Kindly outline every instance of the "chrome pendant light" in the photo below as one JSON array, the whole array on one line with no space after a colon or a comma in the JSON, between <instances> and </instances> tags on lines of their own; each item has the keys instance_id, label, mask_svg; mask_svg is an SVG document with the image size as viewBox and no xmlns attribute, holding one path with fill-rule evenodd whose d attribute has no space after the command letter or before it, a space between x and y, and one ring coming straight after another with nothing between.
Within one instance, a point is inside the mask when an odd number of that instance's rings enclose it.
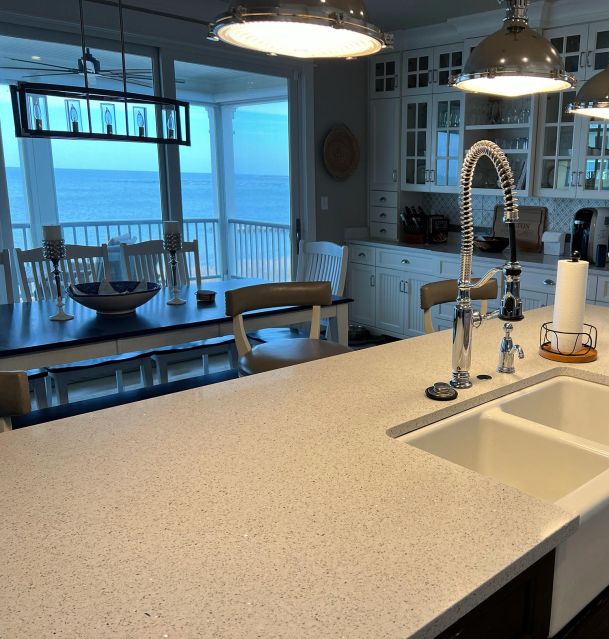
<instances>
[{"instance_id":1,"label":"chrome pendant light","mask_svg":"<svg viewBox=\"0 0 609 639\"><path fill-rule=\"evenodd\" d=\"M507 12L503 27L498 31L485 39L473 50L460 75L451 78L451 85L465 91L508 97L515 97L534 94L561 91L572 88L575 84L575 78L567 72L557 51L548 40L528 26L528 10L529 0L506 0Z\"/></svg>"},{"instance_id":2,"label":"chrome pendant light","mask_svg":"<svg viewBox=\"0 0 609 639\"><path fill-rule=\"evenodd\" d=\"M609 67L591 78L584 83L578 93L575 101L569 105L570 112L578 115L609 120Z\"/></svg>"},{"instance_id":3,"label":"chrome pendant light","mask_svg":"<svg viewBox=\"0 0 609 639\"><path fill-rule=\"evenodd\" d=\"M270 0L232 0L227 12L218 16L209 28L209 39L228 43L232 45L274 55L283 55L300 58L350 58L371 55L391 44L391 37L369 22L363 0L279 0L274 3Z\"/></svg>"}]
</instances>

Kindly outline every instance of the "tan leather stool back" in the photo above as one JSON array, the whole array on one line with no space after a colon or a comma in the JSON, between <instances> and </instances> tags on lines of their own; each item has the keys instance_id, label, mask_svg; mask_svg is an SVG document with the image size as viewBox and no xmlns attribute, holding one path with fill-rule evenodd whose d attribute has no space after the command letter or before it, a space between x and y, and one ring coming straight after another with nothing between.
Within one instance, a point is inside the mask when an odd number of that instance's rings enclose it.
<instances>
[{"instance_id":1,"label":"tan leather stool back","mask_svg":"<svg viewBox=\"0 0 609 639\"><path fill-rule=\"evenodd\" d=\"M455 302L458 295L458 281L453 279L440 281L427 284L421 287L421 300L420 304L421 308L424 312L424 326L426 334L434 332L431 314L431 307L441 304ZM492 279L480 288L471 289L471 296L473 300L481 300L481 312L486 313L488 309L488 300L496 299L498 294L498 285L496 279ZM473 283L477 282L477 279L472 279Z\"/></svg>"},{"instance_id":2,"label":"tan leather stool back","mask_svg":"<svg viewBox=\"0 0 609 639\"><path fill-rule=\"evenodd\" d=\"M320 331L321 306L331 304L332 300L331 286L329 282L287 282L249 286L225 292L226 314L233 318L233 329L238 352L241 357L252 350L251 346L246 334L243 321L243 313L248 311L285 306L312 306L312 314L310 339L319 339Z\"/></svg>"},{"instance_id":3,"label":"tan leather stool back","mask_svg":"<svg viewBox=\"0 0 609 639\"><path fill-rule=\"evenodd\" d=\"M0 372L0 432L11 429L9 417L28 414L31 410L30 395L27 373L22 371L14 371L12 372Z\"/></svg>"}]
</instances>

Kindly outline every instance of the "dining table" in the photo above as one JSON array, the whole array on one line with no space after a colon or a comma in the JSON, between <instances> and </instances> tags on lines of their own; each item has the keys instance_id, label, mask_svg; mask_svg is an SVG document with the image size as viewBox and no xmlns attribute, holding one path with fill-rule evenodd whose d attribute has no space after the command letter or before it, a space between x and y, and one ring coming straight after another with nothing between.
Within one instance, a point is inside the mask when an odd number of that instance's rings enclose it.
<instances>
[{"instance_id":1,"label":"dining table","mask_svg":"<svg viewBox=\"0 0 609 639\"><path fill-rule=\"evenodd\" d=\"M48 318L55 312L56 300L46 300L0 305L0 370L25 370L146 350L232 335L232 318L226 315L225 292L241 287L265 283L256 279L229 279L222 281L205 283L205 288L216 293L214 303L198 304L195 295L198 287L193 284L179 288L179 295L187 302L180 306L166 304L173 294L171 288L164 288L153 298L130 315L100 315L68 298L66 302L70 314L75 318L68 321L53 321ZM287 306L249 312L244 315L246 331L255 331L263 328L284 327L310 321L311 307ZM329 328L334 339L345 346L348 342L348 309L350 298L343 296L333 296L332 303L321 308L321 317L329 319Z\"/></svg>"}]
</instances>

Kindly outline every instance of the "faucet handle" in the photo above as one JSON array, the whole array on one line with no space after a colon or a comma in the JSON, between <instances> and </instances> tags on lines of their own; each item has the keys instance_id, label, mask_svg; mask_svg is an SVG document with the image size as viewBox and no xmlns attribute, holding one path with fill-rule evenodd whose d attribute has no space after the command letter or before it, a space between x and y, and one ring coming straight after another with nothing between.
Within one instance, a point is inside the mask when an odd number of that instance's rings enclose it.
<instances>
[{"instance_id":1,"label":"faucet handle","mask_svg":"<svg viewBox=\"0 0 609 639\"><path fill-rule=\"evenodd\" d=\"M525 354L524 351L520 345L516 344L515 346L514 344L514 349L518 354L518 358L521 360L525 358Z\"/></svg>"},{"instance_id":2,"label":"faucet handle","mask_svg":"<svg viewBox=\"0 0 609 639\"><path fill-rule=\"evenodd\" d=\"M506 338L510 338L512 332L514 327L512 323L507 322L503 324L503 329L506 335Z\"/></svg>"}]
</instances>

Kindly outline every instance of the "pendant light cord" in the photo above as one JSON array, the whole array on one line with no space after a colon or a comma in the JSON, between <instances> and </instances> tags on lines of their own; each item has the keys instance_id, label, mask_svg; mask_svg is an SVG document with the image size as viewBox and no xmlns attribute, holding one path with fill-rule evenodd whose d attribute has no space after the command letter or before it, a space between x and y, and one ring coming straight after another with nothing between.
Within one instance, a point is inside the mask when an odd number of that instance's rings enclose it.
<instances>
[{"instance_id":1,"label":"pendant light cord","mask_svg":"<svg viewBox=\"0 0 609 639\"><path fill-rule=\"evenodd\" d=\"M125 39L124 30L123 7L122 0L118 0L119 21L120 35L121 53L122 71L123 89L125 97L125 118L127 135L129 135L128 101L127 100L127 81L126 60Z\"/></svg>"},{"instance_id":2,"label":"pendant light cord","mask_svg":"<svg viewBox=\"0 0 609 639\"><path fill-rule=\"evenodd\" d=\"M81 35L82 61L84 76L84 81L86 94L87 112L87 118L89 129L89 131L92 131L92 124L90 103L89 92L88 69L86 53L86 39L85 30L84 13L83 0L79 0L79 11Z\"/></svg>"}]
</instances>

